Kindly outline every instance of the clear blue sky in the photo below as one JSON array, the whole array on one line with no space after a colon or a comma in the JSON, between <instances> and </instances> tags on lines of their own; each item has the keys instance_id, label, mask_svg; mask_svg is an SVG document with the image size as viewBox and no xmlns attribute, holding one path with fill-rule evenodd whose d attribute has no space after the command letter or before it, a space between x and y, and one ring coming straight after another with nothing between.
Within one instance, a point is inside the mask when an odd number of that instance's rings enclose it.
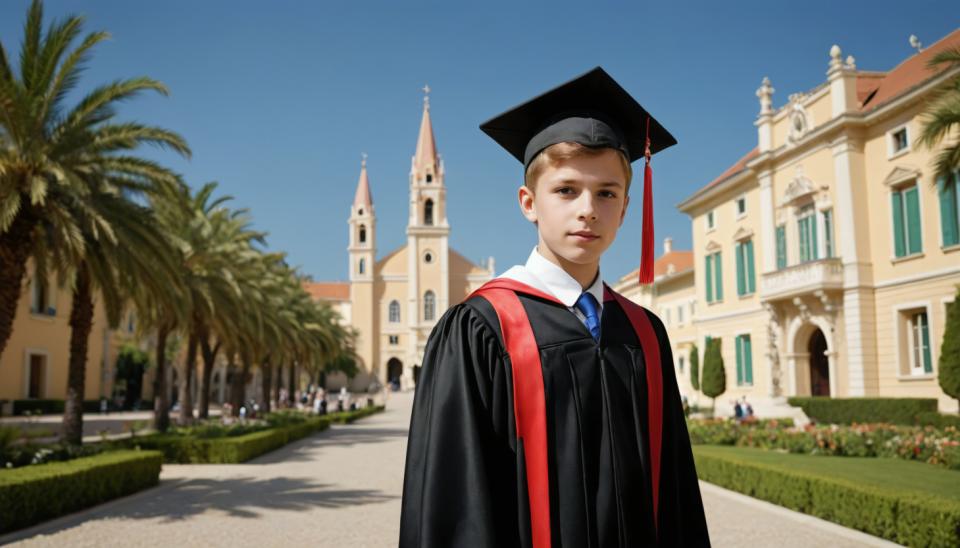
<instances>
[{"instance_id":1,"label":"clear blue sky","mask_svg":"<svg viewBox=\"0 0 960 548\"><path fill-rule=\"evenodd\" d=\"M288 252L290 261L318 280L347 279L347 219L359 171L361 152L366 152L378 220L379 256L405 243L409 169L421 114L422 86L429 83L435 135L446 166L452 247L473 260L494 255L498 272L525 259L536 240L534 228L521 218L514 199L522 168L476 128L485 119L596 65L602 65L677 137L680 144L654 157L655 213L658 249L664 236L673 236L676 248L690 248L690 220L674 206L755 146L756 89L765 75L773 80L775 107L784 104L791 93L808 90L824 81L831 45L837 43L862 69L888 70L912 53L907 37L912 33L929 45L960 24L956 2L902 1L712 2L432 2L169 0L161 2L56 0L46 2L47 17L79 12L87 17L87 30L108 30L113 38L98 48L80 87L146 74L169 85L171 97L147 96L123 105L121 117L172 128L186 137L195 153L189 162L162 152L149 152L183 174L193 186L215 179L238 207L251 208L257 228L268 231L270 248ZM604 278L614 280L639 265L640 207L634 207L603 263ZM17 57L28 0L4 0L0 6L0 39L13 57Z\"/></svg>"}]
</instances>

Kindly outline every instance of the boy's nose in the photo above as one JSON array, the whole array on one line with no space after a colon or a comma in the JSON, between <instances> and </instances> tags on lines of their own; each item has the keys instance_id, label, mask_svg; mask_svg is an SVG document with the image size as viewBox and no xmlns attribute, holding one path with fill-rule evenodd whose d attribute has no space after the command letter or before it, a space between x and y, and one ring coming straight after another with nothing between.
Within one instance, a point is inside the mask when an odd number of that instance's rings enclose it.
<instances>
[{"instance_id":1,"label":"boy's nose","mask_svg":"<svg viewBox=\"0 0 960 548\"><path fill-rule=\"evenodd\" d=\"M580 200L578 218L594 221L597 218L596 211L592 198L589 193L584 192Z\"/></svg>"}]
</instances>

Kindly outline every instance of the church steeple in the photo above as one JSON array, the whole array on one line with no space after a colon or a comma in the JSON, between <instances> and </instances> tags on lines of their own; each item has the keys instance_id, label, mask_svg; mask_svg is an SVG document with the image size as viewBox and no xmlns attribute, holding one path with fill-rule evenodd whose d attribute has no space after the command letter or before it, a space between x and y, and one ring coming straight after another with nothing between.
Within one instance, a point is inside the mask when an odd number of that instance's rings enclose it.
<instances>
[{"instance_id":1,"label":"church steeple","mask_svg":"<svg viewBox=\"0 0 960 548\"><path fill-rule=\"evenodd\" d=\"M366 154L362 154L361 172L356 191L353 205L356 207L365 207L369 208L373 205L366 167Z\"/></svg>"},{"instance_id":2,"label":"church steeple","mask_svg":"<svg viewBox=\"0 0 960 548\"><path fill-rule=\"evenodd\" d=\"M375 245L376 219L366 167L366 154L363 154L361 169L354 200L348 222L350 229L349 244L348 248L350 257L349 275L351 281L372 281L376 249Z\"/></svg>"},{"instance_id":3,"label":"church steeple","mask_svg":"<svg viewBox=\"0 0 960 548\"><path fill-rule=\"evenodd\" d=\"M423 182L430 182L439 176L442 169L440 158L437 152L430 114L429 94L430 90L429 86L424 86L423 90L425 95L421 122L415 154L413 158L411 171L415 180Z\"/></svg>"}]
</instances>

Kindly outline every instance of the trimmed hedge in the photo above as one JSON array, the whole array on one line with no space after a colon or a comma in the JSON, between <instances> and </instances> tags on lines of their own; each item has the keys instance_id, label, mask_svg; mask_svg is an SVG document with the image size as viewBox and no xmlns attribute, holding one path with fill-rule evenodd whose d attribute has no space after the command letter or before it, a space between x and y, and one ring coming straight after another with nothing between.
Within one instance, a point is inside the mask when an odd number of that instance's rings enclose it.
<instances>
[{"instance_id":1,"label":"trimmed hedge","mask_svg":"<svg viewBox=\"0 0 960 548\"><path fill-rule=\"evenodd\" d=\"M933 426L942 429L951 426L960 429L960 416L954 415L949 415L933 412L927 412L918 414L918 421L920 425L927 426Z\"/></svg>"},{"instance_id":2,"label":"trimmed hedge","mask_svg":"<svg viewBox=\"0 0 960 548\"><path fill-rule=\"evenodd\" d=\"M820 397L790 397L787 402L792 406L800 407L809 418L819 423L843 424L864 423L888 423L904 425L916 425L920 414L937 412L937 400L933 398L842 398Z\"/></svg>"},{"instance_id":3,"label":"trimmed hedge","mask_svg":"<svg viewBox=\"0 0 960 548\"><path fill-rule=\"evenodd\" d=\"M344 424L383 410L385 406L376 406L311 418L301 423L267 429L239 436L210 438L203 439L194 437L170 434L158 434L123 441L128 444L135 444L142 448L162 451L165 463L226 464L241 463L279 448L289 443L326 429L333 423Z\"/></svg>"},{"instance_id":4,"label":"trimmed hedge","mask_svg":"<svg viewBox=\"0 0 960 548\"><path fill-rule=\"evenodd\" d=\"M7 532L85 508L156 485L159 481L162 459L162 454L154 451L134 451L127 450L110 452L64 462L35 465L9 470L0 471L0 532Z\"/></svg>"},{"instance_id":5,"label":"trimmed hedge","mask_svg":"<svg viewBox=\"0 0 960 548\"><path fill-rule=\"evenodd\" d=\"M694 455L699 479L751 496L909 546L960 546L960 502L930 495L908 494L855 483L847 480L758 463L728 455L718 456L695 450Z\"/></svg>"}]
</instances>

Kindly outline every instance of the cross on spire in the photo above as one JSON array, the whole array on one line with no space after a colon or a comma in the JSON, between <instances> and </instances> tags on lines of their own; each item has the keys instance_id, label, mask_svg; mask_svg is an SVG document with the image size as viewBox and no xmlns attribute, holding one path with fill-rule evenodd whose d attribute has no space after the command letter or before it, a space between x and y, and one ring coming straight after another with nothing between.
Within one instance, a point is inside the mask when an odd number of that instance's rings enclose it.
<instances>
[{"instance_id":1,"label":"cross on spire","mask_svg":"<svg viewBox=\"0 0 960 548\"><path fill-rule=\"evenodd\" d=\"M425 85L422 89L425 95L424 98L424 102L425 108L429 108L429 94L431 90L429 86L430 85Z\"/></svg>"},{"instance_id":2,"label":"cross on spire","mask_svg":"<svg viewBox=\"0 0 960 548\"><path fill-rule=\"evenodd\" d=\"M365 169L366 165L367 157L368 157L367 153L363 152L362 155L362 167L364 167Z\"/></svg>"}]
</instances>

